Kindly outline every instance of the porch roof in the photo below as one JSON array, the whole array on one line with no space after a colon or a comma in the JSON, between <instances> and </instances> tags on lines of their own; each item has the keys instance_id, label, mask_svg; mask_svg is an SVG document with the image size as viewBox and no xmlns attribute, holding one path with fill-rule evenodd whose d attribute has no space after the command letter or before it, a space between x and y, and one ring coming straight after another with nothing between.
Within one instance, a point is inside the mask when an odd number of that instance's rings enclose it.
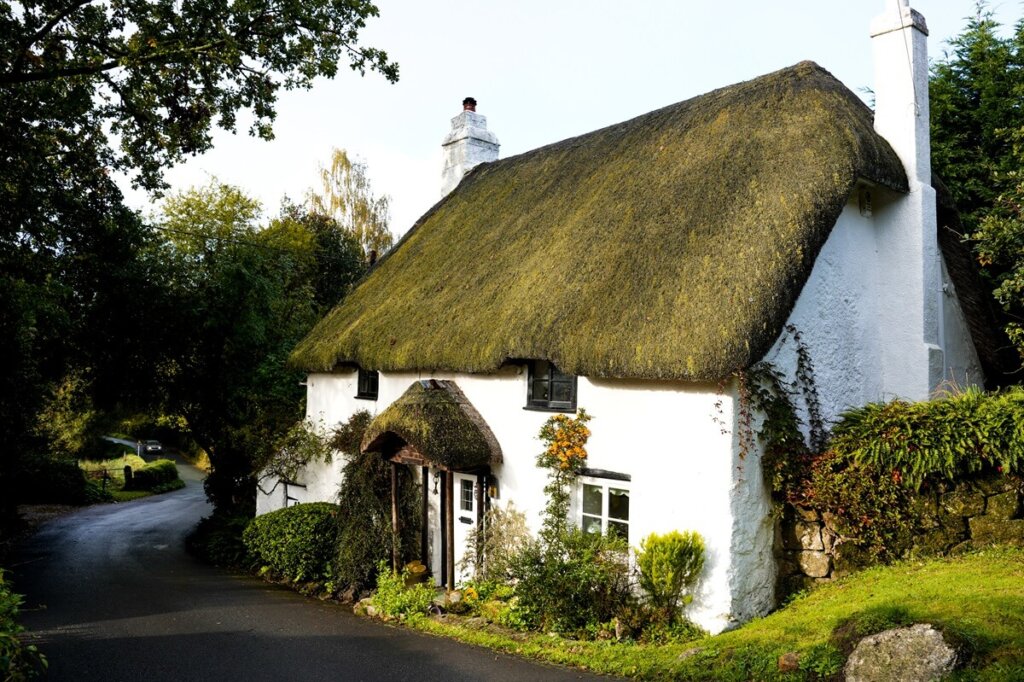
<instances>
[{"instance_id":1,"label":"porch roof","mask_svg":"<svg viewBox=\"0 0 1024 682\"><path fill-rule=\"evenodd\" d=\"M362 452L377 452L390 456L406 445L411 446L428 461L439 467L450 470L467 470L502 462L501 446L481 416L453 381L429 379L413 382L403 395L373 419L366 431L361 448Z\"/></svg>"}]
</instances>

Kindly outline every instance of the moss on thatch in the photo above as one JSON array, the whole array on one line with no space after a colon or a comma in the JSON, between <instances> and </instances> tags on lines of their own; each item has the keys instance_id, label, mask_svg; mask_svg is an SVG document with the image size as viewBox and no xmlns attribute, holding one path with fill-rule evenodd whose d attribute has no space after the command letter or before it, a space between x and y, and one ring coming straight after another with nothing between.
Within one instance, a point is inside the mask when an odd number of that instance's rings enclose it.
<instances>
[{"instance_id":1,"label":"moss on thatch","mask_svg":"<svg viewBox=\"0 0 1024 682\"><path fill-rule=\"evenodd\" d=\"M325 371L344 361L387 371L415 369L488 372L511 358L549 359L567 373L594 376L715 380L760 358L776 339L811 270L814 261L859 177L904 192L907 178L895 153L872 129L872 112L851 92L820 66L808 62L680 103L595 132L475 168L450 195L433 207L345 300L324 319L295 350L291 361L306 370Z\"/></svg>"},{"instance_id":2,"label":"moss on thatch","mask_svg":"<svg viewBox=\"0 0 1024 682\"><path fill-rule=\"evenodd\" d=\"M401 397L372 420L364 436L362 447L363 452L380 452L403 442L412 446L428 459L441 467L454 470L465 470L502 462L500 446L483 419L453 381L422 380L414 382Z\"/></svg>"}]
</instances>

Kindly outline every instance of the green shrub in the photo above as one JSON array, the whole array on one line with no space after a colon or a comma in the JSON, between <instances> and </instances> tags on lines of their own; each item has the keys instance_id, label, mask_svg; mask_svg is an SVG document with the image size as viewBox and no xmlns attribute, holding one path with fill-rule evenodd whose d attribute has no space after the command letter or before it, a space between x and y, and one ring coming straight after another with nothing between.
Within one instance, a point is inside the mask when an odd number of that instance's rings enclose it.
<instances>
[{"instance_id":1,"label":"green shrub","mask_svg":"<svg viewBox=\"0 0 1024 682\"><path fill-rule=\"evenodd\" d=\"M405 619L425 615L433 602L436 590L432 584L424 583L405 584L409 574L404 568L400 573L393 572L383 560L377 567L376 590L372 597L372 602L385 618Z\"/></svg>"},{"instance_id":2,"label":"green shrub","mask_svg":"<svg viewBox=\"0 0 1024 682\"><path fill-rule=\"evenodd\" d=\"M243 541L247 549L260 564L281 577L292 582L309 581L329 581L334 574L332 564L337 538L336 518L339 506L329 503L319 502L298 505L277 510L253 519L243 533Z\"/></svg>"},{"instance_id":3,"label":"green shrub","mask_svg":"<svg viewBox=\"0 0 1024 682\"><path fill-rule=\"evenodd\" d=\"M391 507L391 465L376 453L360 453L358 448L370 419L369 412L359 411L336 430L332 444L346 456L338 495L336 573L339 584L351 586L358 592L370 589L375 583L379 561L390 561L392 542ZM421 490L414 481L408 467L397 468L399 480L399 515L402 520L399 538L399 557L402 564L420 557Z\"/></svg>"},{"instance_id":4,"label":"green shrub","mask_svg":"<svg viewBox=\"0 0 1024 682\"><path fill-rule=\"evenodd\" d=\"M208 562L218 566L242 568L248 569L258 562L249 552L243 540L243 533L252 520L251 516L215 511L211 516L202 518L187 539L186 544L189 550Z\"/></svg>"},{"instance_id":5,"label":"green shrub","mask_svg":"<svg viewBox=\"0 0 1024 682\"><path fill-rule=\"evenodd\" d=\"M524 513L515 508L513 503L509 502L504 509L496 506L486 510L483 528L474 527L467 536L464 557L457 568L473 575L475 580L487 583L507 581L510 577L509 566L512 559L530 540L530 536ZM477 561L479 547L482 561Z\"/></svg>"},{"instance_id":6,"label":"green shrub","mask_svg":"<svg viewBox=\"0 0 1024 682\"><path fill-rule=\"evenodd\" d=\"M699 533L690 531L683 533L674 531L664 535L651 534L641 541L636 557L640 585L654 609L663 613L669 625L676 621L680 606L690 601L692 597L688 592L696 583L704 566L705 548L703 539Z\"/></svg>"},{"instance_id":7,"label":"green shrub","mask_svg":"<svg viewBox=\"0 0 1024 682\"><path fill-rule=\"evenodd\" d=\"M859 464L845 460L830 451L816 460L813 466L806 494L807 503L820 510L832 514L835 530L843 537L839 552L847 557L860 557L848 563L854 567L880 562L884 563L900 558L911 548L920 522L912 510L912 492L896 481L890 473L881 473L871 464ZM859 550L856 555L849 550L850 546Z\"/></svg>"},{"instance_id":8,"label":"green shrub","mask_svg":"<svg viewBox=\"0 0 1024 682\"><path fill-rule=\"evenodd\" d=\"M840 458L871 466L883 473L891 473L896 481L915 490L925 481L942 479L953 481L975 474L998 470L1005 474L1024 473L1024 389L1016 387L1000 392L986 393L974 388L943 399L913 403L897 400L887 403L874 403L845 412L833 431L832 447Z\"/></svg>"},{"instance_id":9,"label":"green shrub","mask_svg":"<svg viewBox=\"0 0 1024 682\"><path fill-rule=\"evenodd\" d=\"M90 494L85 477L75 460L57 457L38 457L32 459L24 471L16 489L19 503L34 504L62 504L81 505L89 502Z\"/></svg>"},{"instance_id":10,"label":"green shrub","mask_svg":"<svg viewBox=\"0 0 1024 682\"><path fill-rule=\"evenodd\" d=\"M612 620L633 601L629 577L628 547L623 539L615 537L589 533L568 526L546 540L529 542L509 563L509 571L516 585L514 617L525 627L585 636L588 630Z\"/></svg>"},{"instance_id":11,"label":"green shrub","mask_svg":"<svg viewBox=\"0 0 1024 682\"><path fill-rule=\"evenodd\" d=\"M9 585L5 582L2 569L0 572L0 675L5 680L25 680L42 676L47 668L47 660L34 645L25 645L18 636L24 629L17 621L18 612L22 602L22 597L11 592Z\"/></svg>"},{"instance_id":12,"label":"green shrub","mask_svg":"<svg viewBox=\"0 0 1024 682\"><path fill-rule=\"evenodd\" d=\"M154 491L158 488L174 482L180 480L177 468L173 461L165 459L161 459L149 463L141 469L134 471L130 484L126 482L125 488L131 490L143 490ZM168 490L164 487L163 491Z\"/></svg>"}]
</instances>

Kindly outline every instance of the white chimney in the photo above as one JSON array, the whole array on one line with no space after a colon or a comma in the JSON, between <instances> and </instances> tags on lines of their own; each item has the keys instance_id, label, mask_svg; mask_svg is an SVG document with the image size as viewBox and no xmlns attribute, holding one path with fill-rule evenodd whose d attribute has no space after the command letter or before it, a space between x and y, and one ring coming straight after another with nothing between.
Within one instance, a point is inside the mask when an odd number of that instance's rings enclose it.
<instances>
[{"instance_id":1,"label":"white chimney","mask_svg":"<svg viewBox=\"0 0 1024 682\"><path fill-rule=\"evenodd\" d=\"M927 40L928 32L924 17L909 6L909 0L886 0L885 11L871 23L875 81L875 130L888 141L905 167L910 190L908 195L893 199L878 216L877 233L880 273L879 307L882 318L884 385L885 398L898 397L914 400L927 400L940 384L945 374L943 329L941 256L938 248L935 192L931 184Z\"/></svg>"},{"instance_id":2,"label":"white chimney","mask_svg":"<svg viewBox=\"0 0 1024 682\"><path fill-rule=\"evenodd\" d=\"M927 42L928 30L924 17L909 6L908 0L887 0L886 11L872 21L871 33L874 56L875 92L875 130L888 140L903 162L912 184L915 180L931 186Z\"/></svg>"},{"instance_id":3,"label":"white chimney","mask_svg":"<svg viewBox=\"0 0 1024 682\"><path fill-rule=\"evenodd\" d=\"M476 100L468 96L463 102L463 111L451 120L451 130L443 141L444 165L442 176L441 197L445 196L458 185L464 175L478 164L498 160L499 145L497 137L487 129L486 117L475 112Z\"/></svg>"}]
</instances>

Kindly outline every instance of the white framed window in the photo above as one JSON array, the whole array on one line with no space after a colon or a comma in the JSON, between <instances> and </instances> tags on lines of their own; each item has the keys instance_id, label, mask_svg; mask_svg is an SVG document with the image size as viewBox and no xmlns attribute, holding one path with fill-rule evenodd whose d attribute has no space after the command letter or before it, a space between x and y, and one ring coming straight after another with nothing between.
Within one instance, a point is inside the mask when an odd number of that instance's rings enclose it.
<instances>
[{"instance_id":1,"label":"white framed window","mask_svg":"<svg viewBox=\"0 0 1024 682\"><path fill-rule=\"evenodd\" d=\"M630 481L584 476L578 479L577 500L577 519L581 528L587 532L616 535L629 541L630 505Z\"/></svg>"}]
</instances>

